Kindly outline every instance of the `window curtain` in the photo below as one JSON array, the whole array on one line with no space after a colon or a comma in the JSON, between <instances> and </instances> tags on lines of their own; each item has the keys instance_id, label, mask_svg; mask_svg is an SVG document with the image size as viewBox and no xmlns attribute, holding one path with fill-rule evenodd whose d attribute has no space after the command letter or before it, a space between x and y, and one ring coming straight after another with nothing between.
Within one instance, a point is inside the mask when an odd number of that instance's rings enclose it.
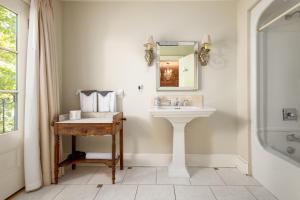
<instances>
[{"instance_id":1,"label":"window curtain","mask_svg":"<svg viewBox=\"0 0 300 200\"><path fill-rule=\"evenodd\" d=\"M36 190L42 186L51 184L54 180L54 137L52 124L59 113L59 81L56 45L53 11L51 4L51 0L31 0L30 7L29 33L28 40L25 99L25 113L24 136L24 156L25 178L25 185L26 191Z\"/></svg>"}]
</instances>

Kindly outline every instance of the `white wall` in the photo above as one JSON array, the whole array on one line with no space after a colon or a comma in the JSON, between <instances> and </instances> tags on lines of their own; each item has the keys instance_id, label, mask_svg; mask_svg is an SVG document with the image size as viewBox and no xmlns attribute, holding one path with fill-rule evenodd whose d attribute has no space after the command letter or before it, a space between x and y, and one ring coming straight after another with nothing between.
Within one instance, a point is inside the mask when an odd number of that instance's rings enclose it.
<instances>
[{"instance_id":1,"label":"white wall","mask_svg":"<svg viewBox=\"0 0 300 200\"><path fill-rule=\"evenodd\" d=\"M60 94L61 110L62 108L62 65L63 60L62 47L63 49L62 42L62 24L63 20L62 15L62 2L59 0L53 0L52 2L54 19L55 31L56 40L57 44L57 49L56 49L58 61L59 74L60 78L59 76L60 84L59 82L60 90Z\"/></svg>"},{"instance_id":2,"label":"white wall","mask_svg":"<svg viewBox=\"0 0 300 200\"><path fill-rule=\"evenodd\" d=\"M134 2L114 3L94 2L63 2L63 111L67 112L71 109L79 109L79 97L75 95L76 89L91 89L95 88L112 89L124 89L126 94L123 103L123 111L128 120L125 123L125 153L171 153L172 149L171 125L164 119L153 119L150 115L148 110L151 106L152 98L157 94L156 89L155 66L147 67L144 58L144 51L143 44L151 34L157 41L164 40L200 40L205 33L211 34L213 41L211 63L206 67L201 68L200 79L201 87L198 92L188 92L184 94L204 94L205 104L215 107L217 111L210 119L195 119L186 129L187 153L212 154L237 154L237 141L236 80L236 3L229 1L211 2L171 2L146 2L142 3ZM110 144L107 139L93 137L91 138L80 138L78 142L79 149L87 151L109 151ZM70 150L70 144L69 140L65 138L65 150ZM137 88L139 84L144 84L144 89L141 94Z\"/></svg>"}]
</instances>

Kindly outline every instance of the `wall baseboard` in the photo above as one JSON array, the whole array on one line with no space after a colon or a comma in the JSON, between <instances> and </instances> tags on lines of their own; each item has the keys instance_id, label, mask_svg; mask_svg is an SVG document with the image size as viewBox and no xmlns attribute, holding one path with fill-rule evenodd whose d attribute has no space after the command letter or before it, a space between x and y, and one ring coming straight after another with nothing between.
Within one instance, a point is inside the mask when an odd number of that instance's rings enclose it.
<instances>
[{"instance_id":1,"label":"wall baseboard","mask_svg":"<svg viewBox=\"0 0 300 200\"><path fill-rule=\"evenodd\" d=\"M236 156L235 155L227 154L187 154L186 157L186 161L188 166L192 166L213 167L235 167L235 160ZM172 158L172 154L125 154L124 158L125 160L125 164L131 166L166 166L170 163Z\"/></svg>"},{"instance_id":2,"label":"wall baseboard","mask_svg":"<svg viewBox=\"0 0 300 200\"><path fill-rule=\"evenodd\" d=\"M232 154L187 154L186 157L187 166L202 167L235 167L239 169L243 174L248 174L248 162L244 159L238 155ZM136 166L161 167L168 166L172 158L172 154L138 154L124 153L124 162L125 166ZM95 166L95 164L81 163L80 166Z\"/></svg>"},{"instance_id":3,"label":"wall baseboard","mask_svg":"<svg viewBox=\"0 0 300 200\"><path fill-rule=\"evenodd\" d=\"M237 155L236 158L235 162L236 164L237 169L238 169L244 174L249 174L248 167L248 161L241 157L242 156Z\"/></svg>"}]
</instances>

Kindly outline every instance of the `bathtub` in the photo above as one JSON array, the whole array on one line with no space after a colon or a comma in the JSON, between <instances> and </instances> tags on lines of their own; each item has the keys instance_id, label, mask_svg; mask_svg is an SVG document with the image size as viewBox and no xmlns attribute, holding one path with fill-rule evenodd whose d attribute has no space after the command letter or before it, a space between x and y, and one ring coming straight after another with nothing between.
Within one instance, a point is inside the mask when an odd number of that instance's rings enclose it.
<instances>
[{"instance_id":1,"label":"bathtub","mask_svg":"<svg viewBox=\"0 0 300 200\"><path fill-rule=\"evenodd\" d=\"M269 151L270 151L288 162L290 162L295 165L299 167L300 167L300 132L290 131L265 131L266 137L266 146L269 147Z\"/></svg>"},{"instance_id":2,"label":"bathtub","mask_svg":"<svg viewBox=\"0 0 300 200\"><path fill-rule=\"evenodd\" d=\"M261 97L259 86L260 81L259 72L260 68L263 63L260 62L258 58L258 51L259 47L258 42L258 35L257 31L258 27L258 23L261 16L274 0L264 0L258 2L254 8L250 11L250 59L251 67L250 65L251 95L251 142L251 154L250 167L253 177L259 181L264 186L268 189L280 200L300 200L300 169L299 165L300 157L300 143L289 141L287 139L288 135L295 134L294 137L300 137L300 131L270 130L260 130L260 118L261 114L259 102Z\"/></svg>"}]
</instances>

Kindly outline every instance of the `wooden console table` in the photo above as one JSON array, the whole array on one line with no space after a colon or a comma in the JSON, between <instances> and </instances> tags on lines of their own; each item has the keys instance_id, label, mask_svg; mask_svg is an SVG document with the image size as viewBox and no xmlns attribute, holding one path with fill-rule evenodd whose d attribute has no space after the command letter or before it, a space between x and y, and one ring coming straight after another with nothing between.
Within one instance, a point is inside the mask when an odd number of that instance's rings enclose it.
<instances>
[{"instance_id":1,"label":"wooden console table","mask_svg":"<svg viewBox=\"0 0 300 200\"><path fill-rule=\"evenodd\" d=\"M122 112L116 112L114 113L103 113L103 116L98 117L94 118L85 118L78 120L70 120L55 122L54 126L55 142L55 183L58 184L58 177L59 167L61 167L72 164L72 169L75 169L77 163L102 163L112 168L112 183L115 184L115 177L116 165L120 159L120 169L123 170L123 120L124 120ZM72 153L76 152L76 136L97 136L112 135L112 154L111 159L67 159L59 163L59 150L60 136L62 135L72 136ZM119 145L120 155L116 156L116 136L119 132Z\"/></svg>"}]
</instances>

